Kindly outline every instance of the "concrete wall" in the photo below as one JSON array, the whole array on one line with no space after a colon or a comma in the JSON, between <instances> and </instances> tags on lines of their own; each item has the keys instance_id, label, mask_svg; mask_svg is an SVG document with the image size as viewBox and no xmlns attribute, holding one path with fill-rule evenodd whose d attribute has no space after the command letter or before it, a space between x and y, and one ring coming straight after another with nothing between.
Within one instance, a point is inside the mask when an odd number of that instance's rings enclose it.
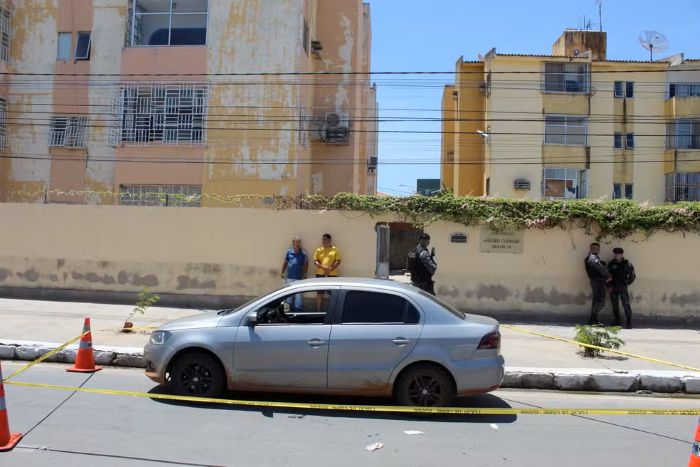
<instances>
[{"instance_id":1,"label":"concrete wall","mask_svg":"<svg viewBox=\"0 0 700 467\"><path fill-rule=\"evenodd\" d=\"M217 304L237 303L243 297L261 294L280 285L279 273L285 249L294 234L302 237L305 249L312 254L324 232L330 232L344 255L340 275L371 277L375 269L375 224L381 221L398 221L390 216L371 217L363 213L234 209L138 208L114 206L81 206L22 204L0 204L0 296L21 293L29 297L57 297L56 290L70 291L61 295L69 299L79 291L92 291L92 299L109 298L108 292L134 293L144 286L182 299L176 303L208 304L207 297L219 297ZM583 320L588 316L590 291L582 263L593 235L580 229L523 232L523 253L484 253L479 246L485 229L441 222L426 227L437 252L438 271L436 278L438 296L465 310L527 320ZM614 246L623 246L638 270L638 281L631 287L635 316L681 324L700 323L700 284L696 279L700 253L700 235L659 233L648 239L640 235L621 241L603 240L603 258L608 259ZM450 233L467 233L468 243L449 243Z\"/></svg>"}]
</instances>

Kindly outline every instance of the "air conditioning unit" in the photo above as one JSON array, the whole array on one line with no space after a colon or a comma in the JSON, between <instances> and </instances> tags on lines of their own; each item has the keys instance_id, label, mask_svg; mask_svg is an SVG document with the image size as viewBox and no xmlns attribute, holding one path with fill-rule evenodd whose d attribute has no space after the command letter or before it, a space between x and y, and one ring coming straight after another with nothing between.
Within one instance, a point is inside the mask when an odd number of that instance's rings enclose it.
<instances>
[{"instance_id":1,"label":"air conditioning unit","mask_svg":"<svg viewBox=\"0 0 700 467\"><path fill-rule=\"evenodd\" d=\"M350 130L350 121L348 115L342 112L331 112L326 114L320 126L320 139L324 142L330 144L346 144L349 142Z\"/></svg>"},{"instance_id":2,"label":"air conditioning unit","mask_svg":"<svg viewBox=\"0 0 700 467\"><path fill-rule=\"evenodd\" d=\"M521 190L528 191L531 189L531 185L530 181L526 179L519 178L514 180L513 186L515 190Z\"/></svg>"},{"instance_id":3,"label":"air conditioning unit","mask_svg":"<svg viewBox=\"0 0 700 467\"><path fill-rule=\"evenodd\" d=\"M378 163L378 157L376 156L370 156L368 159L368 174L376 174L377 167Z\"/></svg>"}]
</instances>

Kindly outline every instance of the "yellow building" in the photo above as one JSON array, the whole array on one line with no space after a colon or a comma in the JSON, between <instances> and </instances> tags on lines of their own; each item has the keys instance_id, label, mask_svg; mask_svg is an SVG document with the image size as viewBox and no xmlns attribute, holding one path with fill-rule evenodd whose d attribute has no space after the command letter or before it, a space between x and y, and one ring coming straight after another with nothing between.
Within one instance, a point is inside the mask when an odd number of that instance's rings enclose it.
<instances>
[{"instance_id":1,"label":"yellow building","mask_svg":"<svg viewBox=\"0 0 700 467\"><path fill-rule=\"evenodd\" d=\"M656 203L686 199L700 200L700 60L685 60L682 54L652 62L606 60L606 36L604 32L568 30L554 43L552 55L498 54L494 48L479 61L466 62L461 59L457 62L455 84L445 87L442 104L443 136L441 160L443 184L457 194L525 199L628 198Z\"/></svg>"},{"instance_id":2,"label":"yellow building","mask_svg":"<svg viewBox=\"0 0 700 467\"><path fill-rule=\"evenodd\" d=\"M3 74L0 90L0 201L152 205L221 205L239 195L294 196L306 193L334 194L338 192L375 193L377 168L376 119L376 90L370 83L371 22L369 5L360 0L247 0L243 2L203 0L0 0L0 70Z\"/></svg>"}]
</instances>

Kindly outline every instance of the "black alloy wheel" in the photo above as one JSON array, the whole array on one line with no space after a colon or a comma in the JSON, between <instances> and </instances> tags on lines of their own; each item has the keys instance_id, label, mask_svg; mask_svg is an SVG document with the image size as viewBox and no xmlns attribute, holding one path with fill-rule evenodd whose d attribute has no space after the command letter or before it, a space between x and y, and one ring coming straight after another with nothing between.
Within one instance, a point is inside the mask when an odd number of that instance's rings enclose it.
<instances>
[{"instance_id":1,"label":"black alloy wheel","mask_svg":"<svg viewBox=\"0 0 700 467\"><path fill-rule=\"evenodd\" d=\"M400 405L426 407L442 407L450 405L453 401L455 396L455 390L454 385L451 379L444 370L436 366L430 365L418 365L404 372L397 384L396 395Z\"/></svg>"},{"instance_id":2,"label":"black alloy wheel","mask_svg":"<svg viewBox=\"0 0 700 467\"><path fill-rule=\"evenodd\" d=\"M168 387L171 392L180 395L206 397L215 397L220 395L224 389L225 381L225 374L219 362L207 353L191 353L178 358L173 365L168 383Z\"/></svg>"}]
</instances>

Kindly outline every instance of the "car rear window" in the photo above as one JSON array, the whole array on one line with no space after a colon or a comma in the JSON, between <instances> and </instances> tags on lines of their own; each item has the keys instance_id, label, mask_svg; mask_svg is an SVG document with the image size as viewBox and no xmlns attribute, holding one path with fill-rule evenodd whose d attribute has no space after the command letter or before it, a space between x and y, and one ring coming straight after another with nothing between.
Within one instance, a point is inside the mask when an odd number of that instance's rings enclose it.
<instances>
[{"instance_id":1,"label":"car rear window","mask_svg":"<svg viewBox=\"0 0 700 467\"><path fill-rule=\"evenodd\" d=\"M419 290L420 295L430 300L444 308L457 317L463 320L465 320L467 316L466 314L436 297L430 294L423 291L424 290Z\"/></svg>"},{"instance_id":2,"label":"car rear window","mask_svg":"<svg viewBox=\"0 0 700 467\"><path fill-rule=\"evenodd\" d=\"M402 297L396 295L377 292L353 291L348 291L345 296L342 318L342 323L389 323L418 324L420 317L419 312L415 307Z\"/></svg>"}]
</instances>

